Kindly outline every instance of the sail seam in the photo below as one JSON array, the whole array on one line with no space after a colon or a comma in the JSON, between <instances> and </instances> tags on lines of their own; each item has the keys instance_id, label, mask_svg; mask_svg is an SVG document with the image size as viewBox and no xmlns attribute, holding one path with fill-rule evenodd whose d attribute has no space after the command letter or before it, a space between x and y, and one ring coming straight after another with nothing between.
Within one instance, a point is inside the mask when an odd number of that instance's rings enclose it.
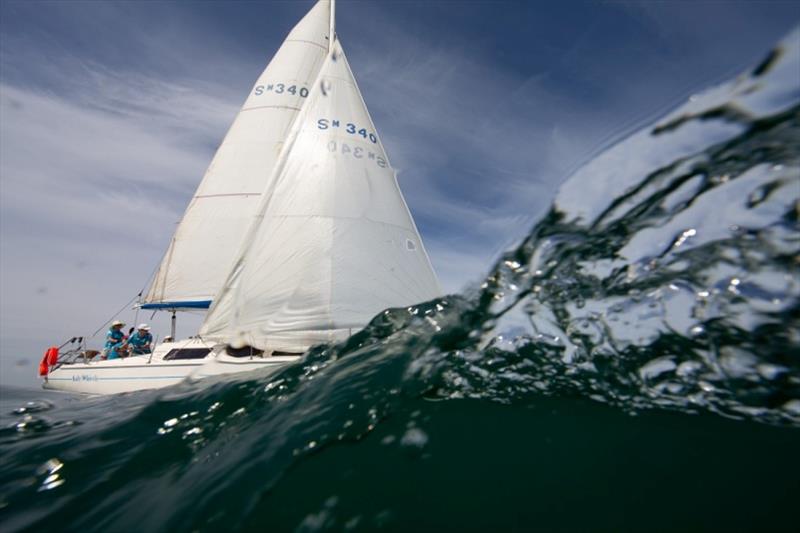
<instances>
[{"instance_id":1,"label":"sail seam","mask_svg":"<svg viewBox=\"0 0 800 533\"><path fill-rule=\"evenodd\" d=\"M296 111L300 111L301 109L300 107L281 105L264 105L260 106L257 106L242 108L240 112L244 112L252 110L268 108L281 109L287 109Z\"/></svg>"},{"instance_id":2,"label":"sail seam","mask_svg":"<svg viewBox=\"0 0 800 533\"><path fill-rule=\"evenodd\" d=\"M373 223L402 229L410 233L413 233L410 227L378 220L364 216L343 216L339 215L335 216L325 215L274 215L267 218L298 218L321 219L332 219L355 220L367 220Z\"/></svg>"},{"instance_id":3,"label":"sail seam","mask_svg":"<svg viewBox=\"0 0 800 533\"><path fill-rule=\"evenodd\" d=\"M326 51L327 53L328 47L324 46L316 42L307 40L299 39L287 39L287 40L283 42L294 42L305 43L313 45L318 47Z\"/></svg>"}]
</instances>

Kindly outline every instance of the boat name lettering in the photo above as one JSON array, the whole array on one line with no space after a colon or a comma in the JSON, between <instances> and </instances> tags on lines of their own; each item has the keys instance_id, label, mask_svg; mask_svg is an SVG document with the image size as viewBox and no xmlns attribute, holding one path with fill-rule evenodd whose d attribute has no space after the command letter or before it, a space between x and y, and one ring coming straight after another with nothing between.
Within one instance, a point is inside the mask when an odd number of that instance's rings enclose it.
<instances>
[{"instance_id":1,"label":"boat name lettering","mask_svg":"<svg viewBox=\"0 0 800 533\"><path fill-rule=\"evenodd\" d=\"M327 147L330 153L334 153L338 152L344 155L351 156L357 159L363 159L374 160L377 165L382 168L387 168L388 165L384 157L371 151L365 149L359 146L352 146L343 142L340 143L335 140L328 141Z\"/></svg>"},{"instance_id":2,"label":"boat name lettering","mask_svg":"<svg viewBox=\"0 0 800 533\"><path fill-rule=\"evenodd\" d=\"M267 92L273 92L277 94L283 94L285 93L293 95L298 95L301 97L306 98L310 91L305 87L298 88L298 86L294 84L290 85L285 83L268 83L270 84L257 85L254 90L255 96L259 96Z\"/></svg>"},{"instance_id":3,"label":"boat name lettering","mask_svg":"<svg viewBox=\"0 0 800 533\"><path fill-rule=\"evenodd\" d=\"M377 136L373 133L369 132L364 128L359 128L355 125L349 122L342 126L340 121L336 119L329 120L324 118L317 121L318 129L323 130L330 128L338 128L343 127L346 132L353 135L359 135L366 139L369 139L373 144L377 143Z\"/></svg>"},{"instance_id":4,"label":"boat name lettering","mask_svg":"<svg viewBox=\"0 0 800 533\"><path fill-rule=\"evenodd\" d=\"M96 374L76 374L72 376L72 381L76 382L85 381L98 381L98 378Z\"/></svg>"}]
</instances>

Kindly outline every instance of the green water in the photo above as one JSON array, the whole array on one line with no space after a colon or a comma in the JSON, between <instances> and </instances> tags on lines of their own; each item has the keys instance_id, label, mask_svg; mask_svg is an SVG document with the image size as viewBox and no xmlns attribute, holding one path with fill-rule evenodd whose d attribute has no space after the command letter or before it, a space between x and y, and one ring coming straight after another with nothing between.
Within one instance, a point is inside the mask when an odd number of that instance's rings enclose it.
<instances>
[{"instance_id":1,"label":"green water","mask_svg":"<svg viewBox=\"0 0 800 533\"><path fill-rule=\"evenodd\" d=\"M794 500L800 486L797 453L800 437L796 430L740 423L706 415L689 417L674 413L652 412L633 419L619 411L579 398L548 398L523 406L506 406L467 400L429 404L413 402L428 440L424 447L398 444L407 430L401 420L388 420L361 443L336 446L312 456L292 470L258 505L259 511L243 525L254 529L267 522L287 531L302 523L310 530L318 525L345 530L349 523L368 530L382 524L394 530L529 531L724 531L797 530Z\"/></svg>"}]
</instances>

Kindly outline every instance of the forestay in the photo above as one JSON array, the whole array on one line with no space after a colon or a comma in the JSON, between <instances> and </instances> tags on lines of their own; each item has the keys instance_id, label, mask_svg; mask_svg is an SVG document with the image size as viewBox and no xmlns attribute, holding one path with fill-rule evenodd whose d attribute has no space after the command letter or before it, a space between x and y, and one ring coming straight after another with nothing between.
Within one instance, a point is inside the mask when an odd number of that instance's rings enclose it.
<instances>
[{"instance_id":1,"label":"forestay","mask_svg":"<svg viewBox=\"0 0 800 533\"><path fill-rule=\"evenodd\" d=\"M330 2L320 0L292 30L270 63L258 79L218 150L178 226L144 302L154 307L166 302L168 306L191 307L210 300L220 289L256 211L263 191L267 188L284 141L304 103L308 98L328 51Z\"/></svg>"},{"instance_id":2,"label":"forestay","mask_svg":"<svg viewBox=\"0 0 800 533\"><path fill-rule=\"evenodd\" d=\"M386 308L407 305L440 296L440 288L386 155L339 42L328 57L291 134L259 210L260 222L251 228L242 249L200 330L201 337L238 346L247 345L267 350L302 351L315 343L340 339L363 327L375 314Z\"/></svg>"}]
</instances>

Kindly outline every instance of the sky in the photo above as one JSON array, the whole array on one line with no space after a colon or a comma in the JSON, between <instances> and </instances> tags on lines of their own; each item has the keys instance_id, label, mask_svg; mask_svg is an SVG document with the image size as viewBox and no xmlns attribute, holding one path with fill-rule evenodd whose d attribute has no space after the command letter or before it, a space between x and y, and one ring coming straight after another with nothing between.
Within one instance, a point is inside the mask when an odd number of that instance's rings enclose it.
<instances>
[{"instance_id":1,"label":"sky","mask_svg":"<svg viewBox=\"0 0 800 533\"><path fill-rule=\"evenodd\" d=\"M1 0L0 5L0 385L34 385L37 362L45 348L77 335L90 336L120 309L125 322L149 321L161 337L168 332L168 315L135 314L127 304L147 285L196 186L252 85L291 28L314 3L310 1L99 2ZM533 1L337 1L337 32L437 273L446 292L456 292L479 281L499 254L521 239L550 204L561 182L600 151L707 87L730 78L753 65L800 21L800 7L794 2L699 1L695 2ZM201 317L180 318L178 335L193 335Z\"/></svg>"}]
</instances>

